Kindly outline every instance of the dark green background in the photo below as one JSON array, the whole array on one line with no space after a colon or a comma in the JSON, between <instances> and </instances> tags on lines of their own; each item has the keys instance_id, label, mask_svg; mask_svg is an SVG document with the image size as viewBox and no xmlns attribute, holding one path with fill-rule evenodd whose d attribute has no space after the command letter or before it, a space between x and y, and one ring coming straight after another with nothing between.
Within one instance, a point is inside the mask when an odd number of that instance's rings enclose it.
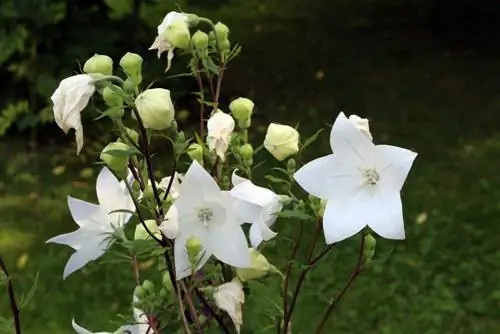
<instances>
[{"instance_id":1,"label":"dark green background","mask_svg":"<svg viewBox=\"0 0 500 334\"><path fill-rule=\"evenodd\" d=\"M411 148L419 154L402 194L408 235L406 242L378 241L377 262L365 272L346 297L331 323L331 333L500 333L500 261L499 224L500 198L498 168L500 161L499 113L500 105L499 53L500 7L496 1L444 1L348 0L338 1L252 0L178 1L182 9L223 21L230 26L232 39L243 45L243 54L232 63L223 86L223 109L231 98L242 95L251 97L256 103L256 130L271 121L301 124L301 133L305 136L332 122L340 110L370 118L374 141ZM92 124L93 113L85 113L85 152L76 159L73 134L65 136L53 123L49 97L61 78L79 71L80 65L95 52L108 54L117 62L126 51L139 52L145 59L145 84L154 80L173 91L177 108L196 112L190 93L194 88L190 78L166 80L162 72L165 63L147 50L165 13L176 8L172 1L114 1L0 0L0 133L4 133L0 145L0 252L6 259L22 292L27 292L37 271L41 279L34 299L22 312L23 322L28 334L71 333L71 317L93 330L111 329L109 319L117 312L126 312L133 284L127 267L112 265L91 265L62 282L62 270L70 252L66 247L43 244L48 237L74 229L66 204L66 194L94 201L95 161L104 142L110 138L99 125ZM320 313L324 304L343 284L356 260L356 239L345 242L318 269L312 271L294 320L293 333L309 333L311 323ZM311 158L329 152L325 133L309 154ZM277 259L288 255L289 247L280 242L274 250ZM0 316L10 316L3 291L0 295ZM178 57L172 73L184 72L186 58ZM295 226L277 226L285 234Z\"/></svg>"}]
</instances>

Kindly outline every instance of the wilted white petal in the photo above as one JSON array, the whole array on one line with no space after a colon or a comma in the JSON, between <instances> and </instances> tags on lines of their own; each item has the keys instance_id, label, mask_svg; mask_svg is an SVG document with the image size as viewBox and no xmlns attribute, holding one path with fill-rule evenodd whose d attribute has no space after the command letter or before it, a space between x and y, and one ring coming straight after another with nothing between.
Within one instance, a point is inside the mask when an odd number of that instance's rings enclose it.
<instances>
[{"instance_id":1,"label":"wilted white petal","mask_svg":"<svg viewBox=\"0 0 500 334\"><path fill-rule=\"evenodd\" d=\"M217 111L209 119L207 123L207 128L208 132L207 139L207 145L210 150L214 150L221 160L224 161L226 152L229 146L230 138L235 126L235 121L230 115L225 113L221 111Z\"/></svg>"},{"instance_id":2,"label":"wilted white petal","mask_svg":"<svg viewBox=\"0 0 500 334\"><path fill-rule=\"evenodd\" d=\"M243 323L242 306L245 300L245 297L242 284L239 280L235 278L231 282L225 283L217 287L216 291L213 296L216 304L220 309L228 313L234 324L236 329L237 333L240 333L240 328Z\"/></svg>"}]
</instances>

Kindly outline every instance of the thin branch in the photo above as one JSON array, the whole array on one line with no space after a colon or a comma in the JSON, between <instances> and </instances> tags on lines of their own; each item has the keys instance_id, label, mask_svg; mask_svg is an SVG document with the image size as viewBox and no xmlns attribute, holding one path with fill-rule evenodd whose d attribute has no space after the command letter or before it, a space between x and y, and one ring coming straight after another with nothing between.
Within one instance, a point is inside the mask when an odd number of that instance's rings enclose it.
<instances>
[{"instance_id":1,"label":"thin branch","mask_svg":"<svg viewBox=\"0 0 500 334\"><path fill-rule=\"evenodd\" d=\"M182 296L179 285L177 285L177 293L179 304L180 311L184 326L185 332L187 334L191 334L191 330L189 328L189 323L186 317L183 303L182 298Z\"/></svg>"},{"instance_id":2,"label":"thin branch","mask_svg":"<svg viewBox=\"0 0 500 334\"><path fill-rule=\"evenodd\" d=\"M174 159L172 167L172 171L169 182L166 189L163 197L163 201L166 200L169 194L175 178L176 176L177 160L174 156Z\"/></svg>"},{"instance_id":3,"label":"thin branch","mask_svg":"<svg viewBox=\"0 0 500 334\"><path fill-rule=\"evenodd\" d=\"M204 95L204 90L203 81L199 71L199 61L197 61L197 70L195 71L195 75L199 90L200 90L201 97L200 108L200 116L199 120L200 124L200 137L203 138L204 136L204 128L205 130L204 123L205 112Z\"/></svg>"},{"instance_id":4,"label":"thin branch","mask_svg":"<svg viewBox=\"0 0 500 334\"><path fill-rule=\"evenodd\" d=\"M131 108L137 120L139 127L140 132L140 136L142 140L142 144L144 152L144 156L148 172L148 176L151 183L152 188L154 196L159 210L155 210L158 225L161 224L161 216L163 215L162 202L160 198L159 193L154 176L150 152L149 142L146 129L138 112L135 108Z\"/></svg>"},{"instance_id":5,"label":"thin branch","mask_svg":"<svg viewBox=\"0 0 500 334\"><path fill-rule=\"evenodd\" d=\"M192 297L184 281L181 281L180 284L181 287L184 292L190 313L196 325L199 334L203 334L204 332L202 327L192 299Z\"/></svg>"},{"instance_id":6,"label":"thin branch","mask_svg":"<svg viewBox=\"0 0 500 334\"><path fill-rule=\"evenodd\" d=\"M318 220L312 242L309 248L306 265L305 265L300 274L288 309L285 309L285 316L282 333L286 334L288 330L289 324L301 289L304 282L307 274L321 258L325 256L333 247L333 245L328 246L324 249L315 257L313 257L317 242L321 233L322 228L321 222L322 221Z\"/></svg>"},{"instance_id":7,"label":"thin branch","mask_svg":"<svg viewBox=\"0 0 500 334\"><path fill-rule=\"evenodd\" d=\"M225 324L222 317L213 309L203 295L203 294L199 289L195 289L195 292L199 301L202 303L205 308L207 308L211 315L217 322L222 330L225 334L230 334L229 330Z\"/></svg>"},{"instance_id":8,"label":"thin branch","mask_svg":"<svg viewBox=\"0 0 500 334\"><path fill-rule=\"evenodd\" d=\"M319 324L315 333L320 334L328 318L331 314L339 302L345 294L349 289L361 272L362 272L364 263L364 242L365 240L364 235L362 235L359 252L358 260L355 268L351 274L349 279L343 288L333 301L330 302Z\"/></svg>"},{"instance_id":9,"label":"thin branch","mask_svg":"<svg viewBox=\"0 0 500 334\"><path fill-rule=\"evenodd\" d=\"M300 221L297 241L295 243L286 269L285 278L283 289L283 300L284 320L288 319L288 293L289 281L291 274L292 267L296 257L300 244L301 239L303 232L304 221Z\"/></svg>"},{"instance_id":10,"label":"thin branch","mask_svg":"<svg viewBox=\"0 0 500 334\"><path fill-rule=\"evenodd\" d=\"M1 256L0 259L0 269L5 275L8 282L7 284L8 288L8 292L12 314L13 315L15 332L17 334L21 334L22 332L21 328L20 315L20 309L17 303L14 288L12 283L12 279L9 274L6 266Z\"/></svg>"}]
</instances>

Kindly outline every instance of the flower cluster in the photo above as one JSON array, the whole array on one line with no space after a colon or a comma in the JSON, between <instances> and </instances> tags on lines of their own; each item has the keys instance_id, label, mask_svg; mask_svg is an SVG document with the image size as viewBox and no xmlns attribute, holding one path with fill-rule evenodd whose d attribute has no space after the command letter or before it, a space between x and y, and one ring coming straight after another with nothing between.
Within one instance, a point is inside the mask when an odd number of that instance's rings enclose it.
<instances>
[{"instance_id":1,"label":"flower cluster","mask_svg":"<svg viewBox=\"0 0 500 334\"><path fill-rule=\"evenodd\" d=\"M78 154L83 148L83 129L81 114L93 96L100 95L107 109L102 116L112 120L120 138L104 147L99 157L105 165L97 177L96 190L99 205L68 197L68 206L79 230L52 238L46 242L68 245L75 250L62 273L64 278L100 257L115 243L126 250L135 268L139 257L152 258L159 263L162 286L158 291L152 281L141 278L138 270L134 270L136 284L132 303L135 324L123 326L117 331L132 333L202 332L205 327L219 326L228 332L225 316L229 317L238 333L242 329L246 289L252 289L252 282L270 278L281 281L283 303L277 326L279 333L290 333L291 318L300 287L300 281L290 301L289 280L291 269L279 270L264 255L264 246L279 235L279 227L293 229L307 221L316 221L316 233L322 233L327 246L318 254L310 254L306 268L314 266L336 244L361 232L364 248L358 270L374 256L375 242L372 232L386 239L405 239L400 191L416 156L414 152L394 146L374 144L367 119L339 112L329 133L332 153L302 165L299 156L320 134L302 140L297 128L277 123L269 124L263 143L255 150L250 139L255 102L245 97L236 98L229 104L227 113L218 101L223 71L240 50L238 46L232 46L227 26L193 14L169 12L158 27L158 33L150 49L158 50L158 57L167 52L167 72L178 48L191 57L190 69L200 88L200 132L179 131L175 115L175 105L167 88L142 88L142 58L138 54L126 53L119 62L126 78L113 76L113 59L104 55L94 55L84 65L84 73L63 79L52 97L55 121L64 132L74 128ZM151 142L154 134L160 134L172 143L172 154L162 161L171 161L170 175L157 182ZM254 162L262 148L268 152L264 159L276 161L275 174L258 169L259 165ZM253 171L258 171L280 188L277 193L268 185L254 184ZM205 83L214 89L213 80L218 81L212 96L205 96ZM79 333L90 333L73 321L73 328ZM129 220L135 225L132 239L127 230ZM254 333L263 328L253 328Z\"/></svg>"}]
</instances>

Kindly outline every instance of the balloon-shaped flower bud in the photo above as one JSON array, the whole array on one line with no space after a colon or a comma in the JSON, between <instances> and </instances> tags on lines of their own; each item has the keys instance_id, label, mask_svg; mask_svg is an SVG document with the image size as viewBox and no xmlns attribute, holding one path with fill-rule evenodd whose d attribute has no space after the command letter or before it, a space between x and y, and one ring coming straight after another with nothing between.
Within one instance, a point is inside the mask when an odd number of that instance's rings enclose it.
<instances>
[{"instance_id":1,"label":"balloon-shaped flower bud","mask_svg":"<svg viewBox=\"0 0 500 334\"><path fill-rule=\"evenodd\" d=\"M139 299L144 299L147 295L148 294L147 292L142 285L138 285L134 290L133 295Z\"/></svg>"},{"instance_id":2,"label":"balloon-shaped flower bud","mask_svg":"<svg viewBox=\"0 0 500 334\"><path fill-rule=\"evenodd\" d=\"M143 92L136 98L135 103L137 110L145 128L148 128L156 130L164 130L170 127L174 119L175 113L169 90L160 88L154 88L152 89L148 89Z\"/></svg>"},{"instance_id":3,"label":"balloon-shaped flower bud","mask_svg":"<svg viewBox=\"0 0 500 334\"><path fill-rule=\"evenodd\" d=\"M367 234L364 238L364 260L365 264L366 264L370 263L375 253L376 244L376 240L371 234Z\"/></svg>"},{"instance_id":4,"label":"balloon-shaped flower bud","mask_svg":"<svg viewBox=\"0 0 500 334\"><path fill-rule=\"evenodd\" d=\"M238 123L239 128L248 128L251 123L251 119L254 107L254 102L247 98L240 97L230 102L229 108L234 118Z\"/></svg>"},{"instance_id":5,"label":"balloon-shaped flower bud","mask_svg":"<svg viewBox=\"0 0 500 334\"><path fill-rule=\"evenodd\" d=\"M113 61L110 57L106 55L95 54L88 59L85 63L83 67L83 72L89 74L98 73L104 75L112 75L113 71Z\"/></svg>"},{"instance_id":6,"label":"balloon-shaped flower bud","mask_svg":"<svg viewBox=\"0 0 500 334\"><path fill-rule=\"evenodd\" d=\"M193 267L196 267L198 263L198 260L201 254L199 253L202 251L203 247L199 238L195 237L190 237L186 242L186 248L188 256L188 258L190 262Z\"/></svg>"},{"instance_id":7,"label":"balloon-shaped flower bud","mask_svg":"<svg viewBox=\"0 0 500 334\"><path fill-rule=\"evenodd\" d=\"M134 240L151 240L152 238L148 231L149 230L155 237L160 238L161 238L161 236L157 225L155 220L145 220L144 225L140 222L136 227L134 235ZM145 224L146 228L144 226Z\"/></svg>"},{"instance_id":8,"label":"balloon-shaped flower bud","mask_svg":"<svg viewBox=\"0 0 500 334\"><path fill-rule=\"evenodd\" d=\"M134 144L138 145L139 137L139 136L138 132L134 130L127 127L125 129L126 137L128 137Z\"/></svg>"},{"instance_id":9,"label":"balloon-shaped flower bud","mask_svg":"<svg viewBox=\"0 0 500 334\"><path fill-rule=\"evenodd\" d=\"M206 50L208 46L209 40L208 34L200 30L198 30L193 35L191 39L192 42L195 47L199 50Z\"/></svg>"},{"instance_id":10,"label":"balloon-shaped flower bud","mask_svg":"<svg viewBox=\"0 0 500 334\"><path fill-rule=\"evenodd\" d=\"M164 38L174 47L182 49L186 49L190 47L189 46L191 38L188 24L185 19L177 18L167 27L163 34Z\"/></svg>"},{"instance_id":11,"label":"balloon-shaped flower bud","mask_svg":"<svg viewBox=\"0 0 500 334\"><path fill-rule=\"evenodd\" d=\"M142 286L148 296L149 295L154 294L155 290L154 284L153 282L149 280L145 280L142 285Z\"/></svg>"},{"instance_id":12,"label":"balloon-shaped flower bud","mask_svg":"<svg viewBox=\"0 0 500 334\"><path fill-rule=\"evenodd\" d=\"M108 107L111 107L105 112L109 117L113 119L121 119L124 114L123 104L123 100L121 96L112 88L107 85L102 91L102 95L103 99ZM113 85L115 89L119 89L118 87Z\"/></svg>"},{"instance_id":13,"label":"balloon-shaped flower bud","mask_svg":"<svg viewBox=\"0 0 500 334\"><path fill-rule=\"evenodd\" d=\"M219 42L222 42L228 39L229 33L229 28L223 23L219 21L219 22L216 23L214 27L215 34Z\"/></svg>"},{"instance_id":14,"label":"balloon-shaped flower bud","mask_svg":"<svg viewBox=\"0 0 500 334\"><path fill-rule=\"evenodd\" d=\"M162 282L167 291L170 292L174 291L174 289L172 281L170 277L170 275L168 271L166 271L163 276L162 278Z\"/></svg>"},{"instance_id":15,"label":"balloon-shaped flower bud","mask_svg":"<svg viewBox=\"0 0 500 334\"><path fill-rule=\"evenodd\" d=\"M126 174L129 157L129 153L131 149L130 146L122 142L112 142L107 145L102 151L100 155L100 159L106 164L108 168L115 172L122 177L126 177Z\"/></svg>"},{"instance_id":16,"label":"balloon-shaped flower bud","mask_svg":"<svg viewBox=\"0 0 500 334\"><path fill-rule=\"evenodd\" d=\"M192 143L187 149L187 153L190 158L197 161L201 164L203 164L203 148L200 144L196 143Z\"/></svg>"},{"instance_id":17,"label":"balloon-shaped flower bud","mask_svg":"<svg viewBox=\"0 0 500 334\"><path fill-rule=\"evenodd\" d=\"M369 120L365 118L362 118L354 114L353 114L348 117L350 122L354 124L357 129L358 129L367 137L373 142L373 138L370 131L369 126Z\"/></svg>"},{"instance_id":18,"label":"balloon-shaped flower bud","mask_svg":"<svg viewBox=\"0 0 500 334\"><path fill-rule=\"evenodd\" d=\"M243 145L239 148L239 153L242 159L245 160L252 159L254 151L252 145L248 143Z\"/></svg>"},{"instance_id":19,"label":"balloon-shaped flower bud","mask_svg":"<svg viewBox=\"0 0 500 334\"><path fill-rule=\"evenodd\" d=\"M282 161L288 157L294 155L299 151L299 134L297 130L292 127L286 125L271 123L268 128L264 142L264 146L277 160Z\"/></svg>"},{"instance_id":20,"label":"balloon-shaped flower bud","mask_svg":"<svg viewBox=\"0 0 500 334\"><path fill-rule=\"evenodd\" d=\"M127 76L127 77L131 79L133 83L137 86L142 82L142 70L143 58L139 55L135 53L128 52L120 59L120 65L123 70Z\"/></svg>"},{"instance_id":21,"label":"balloon-shaped flower bud","mask_svg":"<svg viewBox=\"0 0 500 334\"><path fill-rule=\"evenodd\" d=\"M249 252L251 257L252 264L252 268L237 268L236 273L237 277L243 282L250 280L254 280L259 279L265 276L269 273L273 272L277 272L277 270L274 266L270 264L265 256L253 248L249 248Z\"/></svg>"}]
</instances>

